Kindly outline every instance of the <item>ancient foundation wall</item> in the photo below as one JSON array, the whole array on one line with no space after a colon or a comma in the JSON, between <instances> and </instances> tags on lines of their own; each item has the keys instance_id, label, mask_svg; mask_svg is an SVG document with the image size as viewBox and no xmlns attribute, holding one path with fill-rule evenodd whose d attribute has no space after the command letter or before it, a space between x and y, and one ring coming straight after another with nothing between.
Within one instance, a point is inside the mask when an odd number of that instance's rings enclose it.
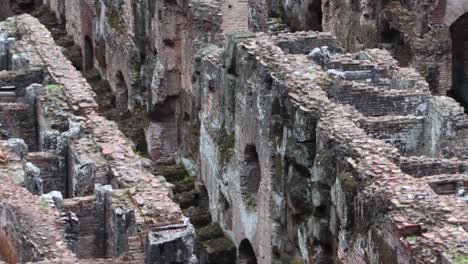
<instances>
[{"instance_id":1,"label":"ancient foundation wall","mask_svg":"<svg viewBox=\"0 0 468 264\"><path fill-rule=\"evenodd\" d=\"M41 176L43 184L43 192L48 193L52 191L59 191L64 194L66 193L66 179L64 179L62 172L59 167L59 159L57 155L53 153L47 152L33 152L29 153L27 159L31 162L41 170Z\"/></svg>"},{"instance_id":2,"label":"ancient foundation wall","mask_svg":"<svg viewBox=\"0 0 468 264\"><path fill-rule=\"evenodd\" d=\"M441 101L431 97L427 84L416 74L398 66L388 53L377 50L368 50L355 54L335 54L323 61L313 55L308 59L304 54L305 47L325 41L326 35L298 33L281 35L275 37L236 35L228 39L223 61L219 51L210 50L211 57L200 52L200 62L194 66L196 71L205 73L197 76L196 86L200 87L202 98L200 148L201 178L208 191L212 216L233 239L238 248L241 259L249 259L252 255L245 245L250 244L257 263L282 263L296 261L311 263L318 260L326 262L338 259L343 262L385 262L388 256L400 263L408 263L415 259L425 259L423 252L432 247L421 239L408 250L407 240L421 233L421 224L409 224L411 216L393 209L395 204L406 199L401 193L400 184L411 186L411 193L427 197L436 205L450 199L455 207L463 206L458 198L441 194L454 192L453 184L459 177L449 163L443 165L447 170L443 175L427 176L436 166L424 170L425 179L417 179L402 173L399 168L400 155L419 155L427 150L424 142L438 142L432 149L433 155L450 156L446 151L456 146L441 147L437 144L453 144L437 138L455 129L459 139L464 132L444 123L451 119L442 109L453 111L460 108L448 106L455 102L448 98ZM422 202L412 208L412 213L425 215L429 213ZM284 42L285 37L299 45L289 50ZM404 171L415 173L411 166L421 166L409 161ZM393 102L385 107L374 107L374 102ZM449 243L460 243L463 233ZM389 86L380 82L381 78L390 80ZM348 82L349 86L341 92L339 87ZM462 147L455 152L461 155L465 152ZM361 100L351 99L359 92ZM438 111L439 117L432 115L431 111ZM401 222L400 216L407 220L407 225ZM433 258L447 259L445 254ZM330 41L329 50L336 49ZM371 72L377 73L378 77L373 78ZM358 80L367 80L365 85ZM321 67L309 61L316 61Z\"/></svg>"},{"instance_id":3,"label":"ancient foundation wall","mask_svg":"<svg viewBox=\"0 0 468 264\"><path fill-rule=\"evenodd\" d=\"M66 200L63 206L65 210L75 213L79 220L78 226L75 231L76 238L78 242L77 256L82 259L102 257L105 257L105 244L106 236L102 224L98 220L95 199L92 195L87 197L83 197Z\"/></svg>"},{"instance_id":4,"label":"ancient foundation wall","mask_svg":"<svg viewBox=\"0 0 468 264\"><path fill-rule=\"evenodd\" d=\"M26 62L23 67L47 67L46 80L43 85L33 85L27 88L26 101L36 103L36 107L32 107L32 111L42 116L38 119L41 149L48 152L30 154L30 158L37 163L38 167L31 166L31 175L37 178L36 171L43 170L42 178L46 188L60 189L64 197L85 196L64 201L68 208L62 212L61 219L67 227L68 241L72 249L80 258L100 257L117 258L123 256L128 260L138 263L144 262L146 257L145 249L148 235L156 236L150 242L161 246L174 241L174 251L183 250L184 256L164 252L166 263L177 261L187 262L192 259L194 232L190 223L182 214L181 210L171 198L171 191L163 180L158 179L142 166L142 159L135 154L129 141L118 128L116 123L110 121L96 113L97 105L94 92L83 77L64 56L60 48L56 45L49 32L34 18L27 15L15 17L15 23L2 24L2 30L9 35L22 35L21 39L15 46L15 56ZM66 262L68 255L61 258ZM58 164L55 171L53 164Z\"/></svg>"}]
</instances>

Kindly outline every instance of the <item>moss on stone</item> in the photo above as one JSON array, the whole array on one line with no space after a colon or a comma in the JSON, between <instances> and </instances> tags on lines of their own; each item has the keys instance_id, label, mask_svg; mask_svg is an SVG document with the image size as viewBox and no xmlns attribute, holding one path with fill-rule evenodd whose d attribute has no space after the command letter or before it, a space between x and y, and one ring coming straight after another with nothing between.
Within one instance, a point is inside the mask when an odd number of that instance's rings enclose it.
<instances>
[{"instance_id":1,"label":"moss on stone","mask_svg":"<svg viewBox=\"0 0 468 264\"><path fill-rule=\"evenodd\" d=\"M219 148L221 155L221 164L226 164L226 163L232 156L234 152L235 140L235 135L234 133L230 133L223 127L222 127L216 140L216 142L219 147Z\"/></svg>"},{"instance_id":2,"label":"moss on stone","mask_svg":"<svg viewBox=\"0 0 468 264\"><path fill-rule=\"evenodd\" d=\"M298 258L295 258L291 260L290 263L291 264L303 264L303 261Z\"/></svg>"},{"instance_id":3,"label":"moss on stone","mask_svg":"<svg viewBox=\"0 0 468 264\"><path fill-rule=\"evenodd\" d=\"M43 198L41 198L41 201L39 205L40 210L44 212L44 213L48 213L50 208L49 209L49 205L47 201L48 200L46 200Z\"/></svg>"},{"instance_id":4,"label":"moss on stone","mask_svg":"<svg viewBox=\"0 0 468 264\"><path fill-rule=\"evenodd\" d=\"M183 177L179 180L171 183L175 185L174 192L175 194L179 193L188 192L195 189L195 178L190 175L188 171L184 169Z\"/></svg>"},{"instance_id":5,"label":"moss on stone","mask_svg":"<svg viewBox=\"0 0 468 264\"><path fill-rule=\"evenodd\" d=\"M116 31L120 33L123 33L125 28L125 24L123 20L121 15L116 9L112 8L107 12L107 16L110 27L114 29Z\"/></svg>"},{"instance_id":6,"label":"moss on stone","mask_svg":"<svg viewBox=\"0 0 468 264\"><path fill-rule=\"evenodd\" d=\"M453 259L455 264L468 264L468 256L461 253L456 253L454 254L453 255Z\"/></svg>"},{"instance_id":7,"label":"moss on stone","mask_svg":"<svg viewBox=\"0 0 468 264\"><path fill-rule=\"evenodd\" d=\"M63 88L59 85L55 84L50 84L46 86L46 88L47 90L52 92L55 91L60 90Z\"/></svg>"},{"instance_id":8,"label":"moss on stone","mask_svg":"<svg viewBox=\"0 0 468 264\"><path fill-rule=\"evenodd\" d=\"M341 182L342 188L345 193L353 195L357 193L359 185L359 183L353 175L349 172L344 172L346 173L341 173L339 176Z\"/></svg>"},{"instance_id":9,"label":"moss on stone","mask_svg":"<svg viewBox=\"0 0 468 264\"><path fill-rule=\"evenodd\" d=\"M210 240L209 240L203 243L203 245L206 249L208 253L221 252L233 250L234 246L234 244L229 239L225 237L220 237L222 238L218 238Z\"/></svg>"},{"instance_id":10,"label":"moss on stone","mask_svg":"<svg viewBox=\"0 0 468 264\"><path fill-rule=\"evenodd\" d=\"M201 241L205 241L223 236L223 232L219 225L217 223L214 223L210 224L197 230L196 231L196 235L198 240Z\"/></svg>"},{"instance_id":11,"label":"moss on stone","mask_svg":"<svg viewBox=\"0 0 468 264\"><path fill-rule=\"evenodd\" d=\"M147 129L150 123L147 113L143 107L136 107L131 111L123 111L114 107L113 102L115 97L111 89L111 87L108 81L103 79L97 71L87 72L85 77L97 96L96 100L99 106L99 113L108 119L117 123L119 128L124 134L128 138L135 144L136 150L140 155L146 158L149 158L144 130Z\"/></svg>"},{"instance_id":12,"label":"moss on stone","mask_svg":"<svg viewBox=\"0 0 468 264\"><path fill-rule=\"evenodd\" d=\"M10 166L6 165L6 169L4 171L15 183L19 185L23 184L24 180L24 177L23 170L20 169L15 166Z\"/></svg>"},{"instance_id":13,"label":"moss on stone","mask_svg":"<svg viewBox=\"0 0 468 264\"><path fill-rule=\"evenodd\" d=\"M257 203L255 197L254 197L250 194L244 194L244 199L243 197L244 204L247 210L254 211L255 211Z\"/></svg>"}]
</instances>

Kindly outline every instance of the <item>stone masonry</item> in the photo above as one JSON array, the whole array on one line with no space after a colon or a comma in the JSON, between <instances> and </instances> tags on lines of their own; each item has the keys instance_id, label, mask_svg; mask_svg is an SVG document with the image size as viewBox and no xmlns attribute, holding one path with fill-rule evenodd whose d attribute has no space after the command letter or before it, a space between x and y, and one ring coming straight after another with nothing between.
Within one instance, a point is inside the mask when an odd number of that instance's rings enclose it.
<instances>
[{"instance_id":1,"label":"stone masonry","mask_svg":"<svg viewBox=\"0 0 468 264\"><path fill-rule=\"evenodd\" d=\"M168 245L183 238L183 242L177 244L176 249L186 251L183 255L172 252L165 253L166 263L192 261L193 230L188 219L184 218L179 207L171 200L171 190L140 165L142 161L133 151L129 142L113 123L96 113L97 105L94 99L94 93L81 75L63 55L47 30L33 17L24 15L8 19L0 25L2 34L8 35L11 66L8 70L15 72L25 69L41 69L43 78L20 92L20 87L12 87L12 101L3 102L3 116L7 117L9 112L18 113L17 104L26 110L31 125L4 125L6 137L11 138L8 142L18 153L16 168L10 168L16 163L10 163L8 151L4 151L5 178L2 182L2 202L4 206L2 228L2 258L9 263L46 261L54 259L61 263L70 262L75 264L76 259L107 258L109 263L120 261L140 263L145 261L152 262L150 245ZM20 130L11 134L12 128L32 127L39 130L34 134ZM53 221L61 222L61 228L49 233L44 227L53 228ZM17 221L35 221L24 227L32 231L24 231ZM23 184L31 192L41 197L24 194ZM48 238L51 234L61 238ZM13 85L23 84L13 80ZM6 82L11 74L5 74ZM25 141L12 138L21 137ZM165 236L162 242L159 236Z\"/></svg>"},{"instance_id":2,"label":"stone masonry","mask_svg":"<svg viewBox=\"0 0 468 264\"><path fill-rule=\"evenodd\" d=\"M417 263L466 264L468 260L468 58L468 0L351 0L268 0L86 0L0 1L0 83L0 263L167 263L208 264Z\"/></svg>"}]
</instances>

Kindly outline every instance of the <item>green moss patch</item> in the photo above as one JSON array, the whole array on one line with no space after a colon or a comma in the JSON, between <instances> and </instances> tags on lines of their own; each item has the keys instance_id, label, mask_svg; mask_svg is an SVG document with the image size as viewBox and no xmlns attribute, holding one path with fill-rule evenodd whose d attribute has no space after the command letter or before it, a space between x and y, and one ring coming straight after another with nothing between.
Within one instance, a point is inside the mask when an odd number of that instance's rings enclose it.
<instances>
[{"instance_id":1,"label":"green moss patch","mask_svg":"<svg viewBox=\"0 0 468 264\"><path fill-rule=\"evenodd\" d=\"M63 88L59 85L55 84L50 84L46 86L46 88L47 90L52 92L55 91L60 90Z\"/></svg>"},{"instance_id":2,"label":"green moss patch","mask_svg":"<svg viewBox=\"0 0 468 264\"><path fill-rule=\"evenodd\" d=\"M179 193L188 192L195 189L195 178L190 175L187 170L184 170L184 172L183 177L179 180L171 183L175 185L174 192L175 194Z\"/></svg>"},{"instance_id":3,"label":"green moss patch","mask_svg":"<svg viewBox=\"0 0 468 264\"><path fill-rule=\"evenodd\" d=\"M456 253L454 254L453 255L453 260L455 264L468 264L468 256L461 253Z\"/></svg>"},{"instance_id":4,"label":"green moss patch","mask_svg":"<svg viewBox=\"0 0 468 264\"><path fill-rule=\"evenodd\" d=\"M218 238L223 236L223 232L219 224L215 223L212 223L208 225L197 230L196 231L197 240L202 241L206 241L210 239Z\"/></svg>"},{"instance_id":5,"label":"green moss patch","mask_svg":"<svg viewBox=\"0 0 468 264\"><path fill-rule=\"evenodd\" d=\"M244 194L243 197L244 195L243 201L244 199L244 204L247 210L254 211L256 209L256 205L257 205L255 197L254 197L250 194Z\"/></svg>"},{"instance_id":6,"label":"green moss patch","mask_svg":"<svg viewBox=\"0 0 468 264\"><path fill-rule=\"evenodd\" d=\"M351 173L345 173L340 175L342 176L340 177L343 190L347 193L352 194L356 194L358 189L359 184L357 180L355 179Z\"/></svg>"},{"instance_id":7,"label":"green moss patch","mask_svg":"<svg viewBox=\"0 0 468 264\"><path fill-rule=\"evenodd\" d=\"M116 31L120 33L123 33L125 28L125 22L124 22L121 14L114 8L112 8L107 12L107 16L110 27L114 29Z\"/></svg>"},{"instance_id":8,"label":"green moss patch","mask_svg":"<svg viewBox=\"0 0 468 264\"><path fill-rule=\"evenodd\" d=\"M223 252L233 250L236 248L230 239L223 237L220 238L216 238L216 239L209 240L203 243L203 246L206 248L207 252L211 254L217 252Z\"/></svg>"},{"instance_id":9,"label":"green moss patch","mask_svg":"<svg viewBox=\"0 0 468 264\"><path fill-rule=\"evenodd\" d=\"M231 133L229 133L224 127L222 128L221 128L218 136L216 139L216 143L219 147L219 148L221 155L221 164L226 164L232 156L234 154L235 138L235 134Z\"/></svg>"}]
</instances>

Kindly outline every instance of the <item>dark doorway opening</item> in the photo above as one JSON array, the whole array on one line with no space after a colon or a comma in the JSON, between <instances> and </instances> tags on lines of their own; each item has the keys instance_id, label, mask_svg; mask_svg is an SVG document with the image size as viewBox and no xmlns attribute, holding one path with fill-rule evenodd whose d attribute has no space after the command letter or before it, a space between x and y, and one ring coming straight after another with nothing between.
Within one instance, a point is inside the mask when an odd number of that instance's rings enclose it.
<instances>
[{"instance_id":1,"label":"dark doorway opening","mask_svg":"<svg viewBox=\"0 0 468 264\"><path fill-rule=\"evenodd\" d=\"M105 39L100 39L96 44L96 59L98 62L100 67L104 70L107 68L106 55L106 44L104 40Z\"/></svg>"},{"instance_id":2,"label":"dark doorway opening","mask_svg":"<svg viewBox=\"0 0 468 264\"><path fill-rule=\"evenodd\" d=\"M463 14L456 22L454 22L450 28L451 33L452 45L452 93L454 98L465 107L465 112L468 106L468 13Z\"/></svg>"},{"instance_id":3,"label":"dark doorway opening","mask_svg":"<svg viewBox=\"0 0 468 264\"><path fill-rule=\"evenodd\" d=\"M90 39L87 35L84 39L84 53L83 60L84 58L83 68L85 72L93 69L94 67L94 50L91 38Z\"/></svg>"},{"instance_id":4,"label":"dark doorway opening","mask_svg":"<svg viewBox=\"0 0 468 264\"><path fill-rule=\"evenodd\" d=\"M307 22L309 26L309 30L318 31L323 31L322 20L323 16L322 9L322 1L320 0L313 0L313 2L309 4L308 9L308 18Z\"/></svg>"},{"instance_id":5,"label":"dark doorway opening","mask_svg":"<svg viewBox=\"0 0 468 264\"><path fill-rule=\"evenodd\" d=\"M257 259L255 255L255 253L251 244L247 239L243 239L245 240L242 240L239 246L239 264L257 264Z\"/></svg>"},{"instance_id":6,"label":"dark doorway opening","mask_svg":"<svg viewBox=\"0 0 468 264\"><path fill-rule=\"evenodd\" d=\"M254 206L256 203L257 195L259 190L261 179L261 167L260 167L258 154L255 145L246 145L244 153L244 161L246 164L245 168L245 172L242 174L240 183L241 185L241 190L248 205Z\"/></svg>"},{"instance_id":7,"label":"dark doorway opening","mask_svg":"<svg viewBox=\"0 0 468 264\"><path fill-rule=\"evenodd\" d=\"M400 31L391 27L388 22L384 22L381 32L381 47L390 51L395 59L398 61L400 67L408 67L412 59L412 52L410 46L406 43L402 34Z\"/></svg>"},{"instance_id":8,"label":"dark doorway opening","mask_svg":"<svg viewBox=\"0 0 468 264\"><path fill-rule=\"evenodd\" d=\"M116 108L124 110L128 110L128 98L129 96L128 91L128 87L125 81L125 79L121 71L118 71L116 75Z\"/></svg>"}]
</instances>

